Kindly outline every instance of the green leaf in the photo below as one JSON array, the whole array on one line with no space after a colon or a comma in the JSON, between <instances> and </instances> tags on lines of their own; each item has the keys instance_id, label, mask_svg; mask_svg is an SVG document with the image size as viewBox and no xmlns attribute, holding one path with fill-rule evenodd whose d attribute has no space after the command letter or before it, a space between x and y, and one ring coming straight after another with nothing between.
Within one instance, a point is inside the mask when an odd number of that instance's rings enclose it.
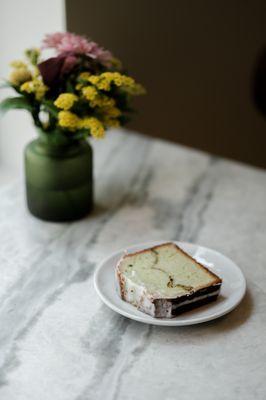
<instances>
[{"instance_id":1,"label":"green leaf","mask_svg":"<svg viewBox=\"0 0 266 400\"><path fill-rule=\"evenodd\" d=\"M66 91L71 93L75 93L75 89L71 81L69 80L67 80L66 83Z\"/></svg>"},{"instance_id":2,"label":"green leaf","mask_svg":"<svg viewBox=\"0 0 266 400\"><path fill-rule=\"evenodd\" d=\"M53 101L45 100L42 101L43 105L47 112L49 112L53 117L57 118L58 114L58 110L56 106L53 103Z\"/></svg>"},{"instance_id":3,"label":"green leaf","mask_svg":"<svg viewBox=\"0 0 266 400\"><path fill-rule=\"evenodd\" d=\"M34 48L29 48L31 49L26 49L25 54L29 61L32 65L36 66L39 60L40 52L38 49Z\"/></svg>"},{"instance_id":4,"label":"green leaf","mask_svg":"<svg viewBox=\"0 0 266 400\"><path fill-rule=\"evenodd\" d=\"M0 113L3 114L8 111L12 109L25 109L31 112L32 112L33 109L31 103L24 97L9 97L11 98L7 98L0 103Z\"/></svg>"},{"instance_id":5,"label":"green leaf","mask_svg":"<svg viewBox=\"0 0 266 400\"><path fill-rule=\"evenodd\" d=\"M79 139L84 139L89 136L89 131L90 130L86 129L82 128L84 129L80 129L76 131L73 135L74 139L78 140Z\"/></svg>"}]
</instances>

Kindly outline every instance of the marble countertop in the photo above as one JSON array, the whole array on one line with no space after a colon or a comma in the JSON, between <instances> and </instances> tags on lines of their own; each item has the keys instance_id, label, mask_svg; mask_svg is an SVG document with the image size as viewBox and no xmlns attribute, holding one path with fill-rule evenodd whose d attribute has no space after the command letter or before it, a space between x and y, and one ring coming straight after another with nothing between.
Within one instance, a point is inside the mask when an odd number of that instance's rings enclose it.
<instances>
[{"instance_id":1,"label":"marble countertop","mask_svg":"<svg viewBox=\"0 0 266 400\"><path fill-rule=\"evenodd\" d=\"M106 140L95 144L96 207L94 213L84 220L70 224L57 224L41 222L29 215L25 207L22 182L2 186L0 193L0 266L1 270L0 291L0 400L189 400L266 399L265 365L266 359L266 171L207 155L191 149L131 133L113 131ZM244 271L248 284L247 294L236 310L218 320L191 327L164 327L144 325L117 315L100 302L93 288L93 273L98 262L115 250L140 242L169 239L194 242L216 249L233 259Z\"/></svg>"}]
</instances>

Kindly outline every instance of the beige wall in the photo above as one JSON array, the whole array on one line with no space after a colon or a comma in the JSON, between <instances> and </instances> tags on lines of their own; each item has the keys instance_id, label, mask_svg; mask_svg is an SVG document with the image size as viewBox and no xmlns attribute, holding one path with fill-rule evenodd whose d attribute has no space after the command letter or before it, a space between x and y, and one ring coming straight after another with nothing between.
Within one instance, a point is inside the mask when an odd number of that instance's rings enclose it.
<instances>
[{"instance_id":1,"label":"beige wall","mask_svg":"<svg viewBox=\"0 0 266 400\"><path fill-rule=\"evenodd\" d=\"M65 5L63 0L26 0L22 1L12 0L0 0L0 78L7 77L10 71L10 62L15 59L21 59L25 49L34 46L38 46L46 33L56 31L61 31L65 29ZM25 110L13 110L0 119L0 174L3 169L11 170L14 174L23 172L23 150L27 142L36 136L36 130L32 122L31 117ZM7 96L15 96L14 90L9 89L2 89L0 92L0 101Z\"/></svg>"},{"instance_id":2,"label":"beige wall","mask_svg":"<svg viewBox=\"0 0 266 400\"><path fill-rule=\"evenodd\" d=\"M255 61L266 40L266 4L265 0L243 1L222 1L136 0L66 0L67 28L77 33L86 34L112 50L124 63L137 79L145 85L149 94L137 102L140 114L131 126L147 134L169 139L218 154L266 167L266 122L253 106L251 95L252 77Z\"/></svg>"}]
</instances>

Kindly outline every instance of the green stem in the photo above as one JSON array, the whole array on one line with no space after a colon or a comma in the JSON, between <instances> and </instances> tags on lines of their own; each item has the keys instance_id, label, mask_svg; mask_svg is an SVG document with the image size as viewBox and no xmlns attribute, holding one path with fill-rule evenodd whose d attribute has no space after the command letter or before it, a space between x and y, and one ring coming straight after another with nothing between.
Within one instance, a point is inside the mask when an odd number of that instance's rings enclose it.
<instances>
[{"instance_id":1,"label":"green stem","mask_svg":"<svg viewBox=\"0 0 266 400\"><path fill-rule=\"evenodd\" d=\"M32 112L32 116L35 124L36 126L42 128L42 125L39 118L39 107L35 107Z\"/></svg>"}]
</instances>

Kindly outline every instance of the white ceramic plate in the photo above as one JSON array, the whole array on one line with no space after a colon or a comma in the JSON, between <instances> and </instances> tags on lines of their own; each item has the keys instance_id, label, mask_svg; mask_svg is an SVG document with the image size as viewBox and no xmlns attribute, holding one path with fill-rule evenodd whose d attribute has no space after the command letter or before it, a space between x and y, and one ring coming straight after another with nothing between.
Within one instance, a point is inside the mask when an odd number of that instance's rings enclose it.
<instances>
[{"instance_id":1,"label":"white ceramic plate","mask_svg":"<svg viewBox=\"0 0 266 400\"><path fill-rule=\"evenodd\" d=\"M138 310L138 309L122 300L118 295L115 278L115 267L118 261L124 253L125 250L118 251L107 258L98 266L94 276L94 284L96 291L104 303L113 310L124 316L140 322L157 325L172 326L182 326L196 324L215 319L228 313L234 309L240 302L244 296L246 289L246 283L245 278L239 267L233 261L216 251L208 248L193 244L181 242L176 242L177 245L223 279L221 291L217 301L182 314L172 319L162 319L154 318ZM125 251L130 253L159 244L164 242L153 242L132 246Z\"/></svg>"}]
</instances>

